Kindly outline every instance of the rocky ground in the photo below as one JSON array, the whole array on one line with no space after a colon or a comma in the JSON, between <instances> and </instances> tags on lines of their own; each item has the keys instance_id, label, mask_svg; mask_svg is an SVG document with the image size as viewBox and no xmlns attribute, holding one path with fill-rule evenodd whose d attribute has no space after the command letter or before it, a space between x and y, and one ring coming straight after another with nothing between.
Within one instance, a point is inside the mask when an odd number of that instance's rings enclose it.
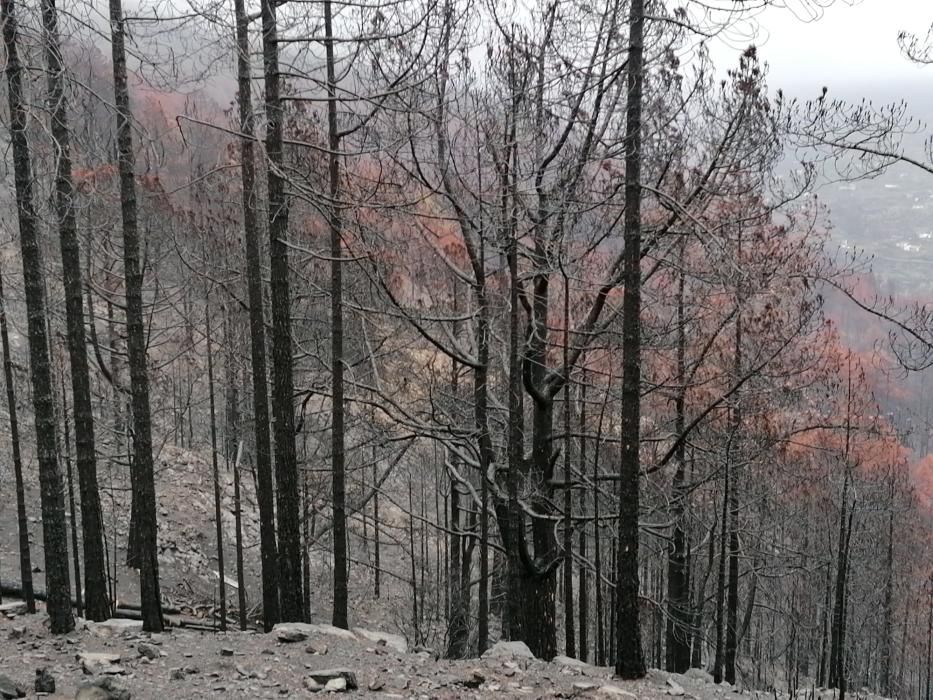
<instances>
[{"instance_id":1,"label":"rocky ground","mask_svg":"<svg viewBox=\"0 0 933 700\"><path fill-rule=\"evenodd\" d=\"M45 689L49 698L88 700L195 698L275 698L341 694L379 698L612 698L655 700L679 696L701 700L727 700L740 694L729 685L714 685L702 670L683 676L653 671L643 681L625 682L614 679L611 669L598 668L561 656L551 663L535 660L521 643L499 643L481 659L458 661L438 660L430 650L409 650L404 639L398 635L359 629L350 632L322 624L278 626L271 634L237 631L218 633L176 629L155 636L142 632L139 622L121 619L99 624L80 621L75 632L64 636L50 636L45 614L22 615L16 603L5 604L0 615L0 697L37 697L36 688Z\"/></svg>"}]
</instances>

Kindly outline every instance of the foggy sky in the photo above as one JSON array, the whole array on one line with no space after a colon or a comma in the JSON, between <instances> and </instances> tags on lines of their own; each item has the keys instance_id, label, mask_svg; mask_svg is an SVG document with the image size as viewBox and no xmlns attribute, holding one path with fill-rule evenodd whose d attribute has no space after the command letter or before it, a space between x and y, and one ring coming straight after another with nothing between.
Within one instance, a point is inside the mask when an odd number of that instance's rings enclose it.
<instances>
[{"instance_id":1,"label":"foggy sky","mask_svg":"<svg viewBox=\"0 0 933 700\"><path fill-rule=\"evenodd\" d=\"M933 2L924 0L837 0L821 10L817 19L805 10L805 0L784 0L785 8L769 8L760 12L757 18L757 37L752 38L749 30L738 30L716 40L711 52L719 65L734 65L736 53L750 43L758 44L762 56L770 66L769 83L772 88L782 88L793 94L816 93L823 85L844 87L870 84L915 83L927 81L933 94L933 66L917 67L902 56L897 43L898 32L905 30L925 36L933 19Z\"/></svg>"}]
</instances>

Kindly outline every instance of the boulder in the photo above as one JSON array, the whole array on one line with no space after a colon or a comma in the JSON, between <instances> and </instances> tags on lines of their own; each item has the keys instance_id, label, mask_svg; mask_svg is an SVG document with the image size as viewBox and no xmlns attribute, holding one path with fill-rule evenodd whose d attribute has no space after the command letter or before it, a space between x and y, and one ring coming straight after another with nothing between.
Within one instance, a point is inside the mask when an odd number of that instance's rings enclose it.
<instances>
[{"instance_id":1,"label":"boulder","mask_svg":"<svg viewBox=\"0 0 933 700\"><path fill-rule=\"evenodd\" d=\"M668 688L667 692L670 696L681 696L685 695L685 691L683 687L678 684L677 682L670 678L666 680Z\"/></svg>"},{"instance_id":2,"label":"boulder","mask_svg":"<svg viewBox=\"0 0 933 700\"><path fill-rule=\"evenodd\" d=\"M309 637L325 635L337 637L351 641L355 641L358 637L351 631L326 624L292 623L280 623L274 626L273 630L276 634L277 638L282 641L282 636L293 637L297 641L303 641ZM305 636L301 639L297 639L301 634Z\"/></svg>"},{"instance_id":3,"label":"boulder","mask_svg":"<svg viewBox=\"0 0 933 700\"><path fill-rule=\"evenodd\" d=\"M345 668L333 668L335 669L313 670L308 672L308 677L316 682L325 686L331 681L335 679L340 678L344 680L346 684L346 689L353 690L359 688L355 674L352 670Z\"/></svg>"},{"instance_id":4,"label":"boulder","mask_svg":"<svg viewBox=\"0 0 933 700\"><path fill-rule=\"evenodd\" d=\"M140 642L137 646L137 650L140 656L149 659L150 661L159 659L161 655L160 649L156 645L145 642Z\"/></svg>"},{"instance_id":5,"label":"boulder","mask_svg":"<svg viewBox=\"0 0 933 700\"><path fill-rule=\"evenodd\" d=\"M5 700L17 698L22 698L26 696L26 691L23 686L4 675L0 675L0 698Z\"/></svg>"},{"instance_id":6,"label":"boulder","mask_svg":"<svg viewBox=\"0 0 933 700\"><path fill-rule=\"evenodd\" d=\"M590 667L587 663L577 659L568 656L558 655L551 661L555 664L565 668L569 668L579 670L581 671Z\"/></svg>"},{"instance_id":7,"label":"boulder","mask_svg":"<svg viewBox=\"0 0 933 700\"><path fill-rule=\"evenodd\" d=\"M120 687L114 682L111 677L102 678L90 683L83 684L76 693L75 700L131 700L131 695L129 691Z\"/></svg>"},{"instance_id":8,"label":"boulder","mask_svg":"<svg viewBox=\"0 0 933 700\"><path fill-rule=\"evenodd\" d=\"M91 675L117 675L125 673L125 669L119 665L121 658L120 654L103 653L93 652L79 652L76 657L81 664L84 673Z\"/></svg>"},{"instance_id":9,"label":"boulder","mask_svg":"<svg viewBox=\"0 0 933 700\"><path fill-rule=\"evenodd\" d=\"M605 685L598 688L597 693L599 695L611 697L626 698L629 700L638 700L638 696L631 692L622 689L614 685Z\"/></svg>"},{"instance_id":10,"label":"boulder","mask_svg":"<svg viewBox=\"0 0 933 700\"><path fill-rule=\"evenodd\" d=\"M15 601L2 604L0 604L0 614L10 617L14 617L18 615L26 615L28 610L26 603L21 601Z\"/></svg>"},{"instance_id":11,"label":"boulder","mask_svg":"<svg viewBox=\"0 0 933 700\"><path fill-rule=\"evenodd\" d=\"M401 654L408 654L408 644L406 639L401 635L376 631L372 631L360 628L354 628L353 632L358 637L377 643L381 642Z\"/></svg>"},{"instance_id":12,"label":"boulder","mask_svg":"<svg viewBox=\"0 0 933 700\"><path fill-rule=\"evenodd\" d=\"M534 659L534 656L526 644L520 641L499 641L494 645L482 654L482 658L515 658Z\"/></svg>"},{"instance_id":13,"label":"boulder","mask_svg":"<svg viewBox=\"0 0 933 700\"><path fill-rule=\"evenodd\" d=\"M684 676L692 681L711 684L713 681L712 675L703 669L695 668L689 668L684 674Z\"/></svg>"},{"instance_id":14,"label":"boulder","mask_svg":"<svg viewBox=\"0 0 933 700\"><path fill-rule=\"evenodd\" d=\"M341 677L337 677L330 680L325 684L324 689L327 692L346 692L348 688L348 684L345 678Z\"/></svg>"},{"instance_id":15,"label":"boulder","mask_svg":"<svg viewBox=\"0 0 933 700\"><path fill-rule=\"evenodd\" d=\"M115 618L99 622L92 622L88 623L88 628L90 632L100 637L104 637L121 636L131 634L138 634L142 632L143 620L132 620Z\"/></svg>"},{"instance_id":16,"label":"boulder","mask_svg":"<svg viewBox=\"0 0 933 700\"><path fill-rule=\"evenodd\" d=\"M577 693L581 693L590 692L598 689L599 685L596 683L585 681L573 683L572 689Z\"/></svg>"}]
</instances>

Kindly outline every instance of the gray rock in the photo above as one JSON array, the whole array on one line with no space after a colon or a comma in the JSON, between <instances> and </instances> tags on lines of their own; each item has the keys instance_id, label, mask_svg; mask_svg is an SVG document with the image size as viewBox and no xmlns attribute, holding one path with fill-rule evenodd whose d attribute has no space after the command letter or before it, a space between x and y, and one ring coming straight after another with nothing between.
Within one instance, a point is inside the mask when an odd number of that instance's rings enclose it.
<instances>
[{"instance_id":1,"label":"gray rock","mask_svg":"<svg viewBox=\"0 0 933 700\"><path fill-rule=\"evenodd\" d=\"M230 657L234 656L234 651L232 648L228 648L224 647L226 648L221 648L220 653L221 656Z\"/></svg>"},{"instance_id":2,"label":"gray rock","mask_svg":"<svg viewBox=\"0 0 933 700\"><path fill-rule=\"evenodd\" d=\"M36 693L45 693L50 694L55 692L56 688L56 684L55 679L48 670L44 668L40 668L35 670L35 681L34 685Z\"/></svg>"},{"instance_id":3,"label":"gray rock","mask_svg":"<svg viewBox=\"0 0 933 700\"><path fill-rule=\"evenodd\" d=\"M376 631L372 631L360 628L354 628L353 632L359 637L366 639L373 642L382 642L387 646L402 654L408 653L408 644L405 638L400 635Z\"/></svg>"},{"instance_id":4,"label":"gray rock","mask_svg":"<svg viewBox=\"0 0 933 700\"><path fill-rule=\"evenodd\" d=\"M305 648L305 652L309 654L320 655L324 655L328 653L328 648L326 644L312 642L308 644Z\"/></svg>"},{"instance_id":5,"label":"gray rock","mask_svg":"<svg viewBox=\"0 0 933 700\"><path fill-rule=\"evenodd\" d=\"M178 667L170 669L170 679L174 681L177 680L184 680L186 676L185 669Z\"/></svg>"},{"instance_id":6,"label":"gray rock","mask_svg":"<svg viewBox=\"0 0 933 700\"><path fill-rule=\"evenodd\" d=\"M597 694L611 697L626 698L629 700L639 700L637 696L633 693L622 689L614 685L604 685L597 690Z\"/></svg>"},{"instance_id":7,"label":"gray rock","mask_svg":"<svg viewBox=\"0 0 933 700\"><path fill-rule=\"evenodd\" d=\"M119 675L125 673L125 669L118 664L121 659L121 654L86 652L79 652L76 657L81 664L84 673L91 675Z\"/></svg>"},{"instance_id":8,"label":"gray rock","mask_svg":"<svg viewBox=\"0 0 933 700\"><path fill-rule=\"evenodd\" d=\"M22 698L26 696L26 691L23 686L4 675L0 675L0 698L5 699Z\"/></svg>"},{"instance_id":9,"label":"gray rock","mask_svg":"<svg viewBox=\"0 0 933 700\"><path fill-rule=\"evenodd\" d=\"M149 659L150 661L159 659L161 655L159 648L153 644L145 642L140 642L137 646L137 650L140 656Z\"/></svg>"},{"instance_id":10,"label":"gray rock","mask_svg":"<svg viewBox=\"0 0 933 700\"><path fill-rule=\"evenodd\" d=\"M487 650L482 654L482 658L519 658L532 659L536 658L525 643L520 641L499 641L492 647Z\"/></svg>"},{"instance_id":11,"label":"gray rock","mask_svg":"<svg viewBox=\"0 0 933 700\"><path fill-rule=\"evenodd\" d=\"M560 666L573 668L582 670L588 668L589 664L580 660L567 656L559 655L554 657L552 663Z\"/></svg>"},{"instance_id":12,"label":"gray rock","mask_svg":"<svg viewBox=\"0 0 933 700\"><path fill-rule=\"evenodd\" d=\"M337 678L342 678L346 683L347 689L354 690L358 688L357 680L354 671L344 668L336 668L332 669L316 670L309 671L308 676L317 683L326 685L328 682Z\"/></svg>"},{"instance_id":13,"label":"gray rock","mask_svg":"<svg viewBox=\"0 0 933 700\"><path fill-rule=\"evenodd\" d=\"M324 689L324 685L319 683L311 678L303 678L303 684L305 689L311 692L318 692Z\"/></svg>"},{"instance_id":14,"label":"gray rock","mask_svg":"<svg viewBox=\"0 0 933 700\"><path fill-rule=\"evenodd\" d=\"M668 687L668 694L672 696L681 696L685 695L685 691L683 687L678 684L677 682L670 678L666 680Z\"/></svg>"},{"instance_id":15,"label":"gray rock","mask_svg":"<svg viewBox=\"0 0 933 700\"><path fill-rule=\"evenodd\" d=\"M342 677L338 677L330 680L325 684L324 689L327 692L345 692L348 688L348 684L346 679Z\"/></svg>"},{"instance_id":16,"label":"gray rock","mask_svg":"<svg viewBox=\"0 0 933 700\"><path fill-rule=\"evenodd\" d=\"M685 677L694 681L711 684L713 681L713 676L703 669L695 668L689 668L684 674Z\"/></svg>"},{"instance_id":17,"label":"gray rock","mask_svg":"<svg viewBox=\"0 0 933 700\"><path fill-rule=\"evenodd\" d=\"M14 617L18 615L26 615L28 610L26 602L17 601L0 604L0 614L10 617Z\"/></svg>"},{"instance_id":18,"label":"gray rock","mask_svg":"<svg viewBox=\"0 0 933 700\"><path fill-rule=\"evenodd\" d=\"M282 633L286 632L290 634L303 633L305 637L326 635L339 637L350 641L354 641L358 638L352 631L325 624L293 623L278 623L273 629L277 636Z\"/></svg>"},{"instance_id":19,"label":"gray rock","mask_svg":"<svg viewBox=\"0 0 933 700\"><path fill-rule=\"evenodd\" d=\"M12 627L8 636L10 640L14 640L23 638L26 634L26 630L25 626L15 626L17 627Z\"/></svg>"},{"instance_id":20,"label":"gray rock","mask_svg":"<svg viewBox=\"0 0 933 700\"><path fill-rule=\"evenodd\" d=\"M129 691L117 685L112 678L107 677L88 683L82 685L77 692L74 700L131 700L131 695Z\"/></svg>"},{"instance_id":21,"label":"gray rock","mask_svg":"<svg viewBox=\"0 0 933 700\"><path fill-rule=\"evenodd\" d=\"M97 636L102 637L107 637L141 633L143 625L141 620L132 620L117 618L101 621L88 623L88 629Z\"/></svg>"},{"instance_id":22,"label":"gray rock","mask_svg":"<svg viewBox=\"0 0 933 700\"><path fill-rule=\"evenodd\" d=\"M576 692L589 692L597 689L599 686L597 683L582 681L573 684L572 688Z\"/></svg>"},{"instance_id":23,"label":"gray rock","mask_svg":"<svg viewBox=\"0 0 933 700\"><path fill-rule=\"evenodd\" d=\"M287 628L277 629L277 640L281 643L296 643L306 641L309 635L304 631L300 629Z\"/></svg>"}]
</instances>

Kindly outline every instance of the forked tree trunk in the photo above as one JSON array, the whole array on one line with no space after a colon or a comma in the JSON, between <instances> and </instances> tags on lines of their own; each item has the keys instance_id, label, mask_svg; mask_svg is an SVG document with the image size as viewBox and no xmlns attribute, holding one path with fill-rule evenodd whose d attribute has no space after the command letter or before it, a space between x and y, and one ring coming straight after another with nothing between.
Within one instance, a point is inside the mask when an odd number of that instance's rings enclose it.
<instances>
[{"instance_id":1,"label":"forked tree trunk","mask_svg":"<svg viewBox=\"0 0 933 700\"><path fill-rule=\"evenodd\" d=\"M39 222L34 208L32 163L27 140L28 119L23 87L23 71L18 52L19 34L16 21L14 0L1 0L0 9L5 49L11 143L28 323L28 340L40 485L48 611L51 630L54 634L67 633L74 628L67 546L67 531L64 500L64 485L56 452L56 431L46 319L45 294L39 234Z\"/></svg>"}]
</instances>

